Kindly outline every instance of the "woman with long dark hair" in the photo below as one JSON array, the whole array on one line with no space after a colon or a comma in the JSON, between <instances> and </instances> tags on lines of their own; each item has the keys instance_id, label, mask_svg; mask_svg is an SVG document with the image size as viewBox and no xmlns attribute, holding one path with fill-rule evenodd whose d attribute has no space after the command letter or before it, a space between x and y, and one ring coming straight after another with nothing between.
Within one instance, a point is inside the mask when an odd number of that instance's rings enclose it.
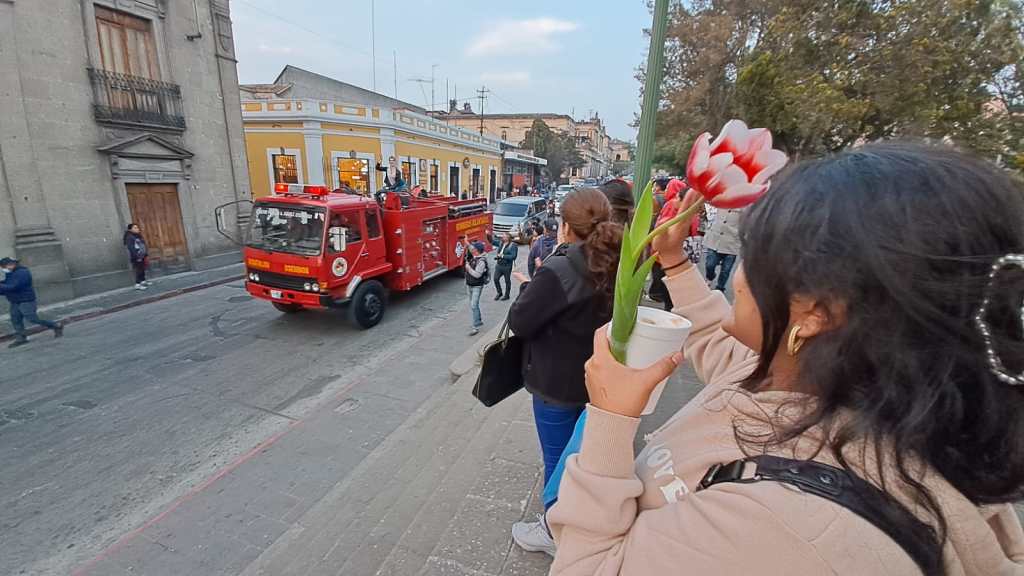
<instances>
[{"instance_id":1,"label":"woman with long dark hair","mask_svg":"<svg viewBox=\"0 0 1024 576\"><path fill-rule=\"evenodd\" d=\"M877 143L792 167L741 220L742 266L735 279L735 304L708 289L699 271L679 248L689 223L682 223L655 243L677 311L694 325L683 351L706 387L652 436L634 463L633 444L639 415L652 389L683 360L678 353L645 370L631 370L612 359L602 330L595 332L595 355L586 368L590 403L580 452L568 459L557 502L546 515L558 542L553 575L739 574L838 575L1024 574L1024 533L1011 505L1024 494L1024 190L996 168L946 148Z\"/></svg>"},{"instance_id":2,"label":"woman with long dark hair","mask_svg":"<svg viewBox=\"0 0 1024 576\"><path fill-rule=\"evenodd\" d=\"M135 280L135 290L146 290L151 283L146 279L146 272L148 261L148 249L138 224L134 223L129 223L123 237L123 242L129 254L130 262L134 272Z\"/></svg>"},{"instance_id":3,"label":"woman with long dark hair","mask_svg":"<svg viewBox=\"0 0 1024 576\"><path fill-rule=\"evenodd\" d=\"M582 188L568 193L561 206L562 222L559 232L559 245L537 270L510 309L509 326L514 333L525 341L523 373L526 388L533 396L533 408L547 482L571 436L577 420L588 400L584 376L584 364L593 352L593 332L611 319L614 283L622 237L622 226L611 221L612 208L604 194L593 188ZM513 537L525 550L554 552L553 543L541 516L538 522L520 523L513 527Z\"/></svg>"}]
</instances>

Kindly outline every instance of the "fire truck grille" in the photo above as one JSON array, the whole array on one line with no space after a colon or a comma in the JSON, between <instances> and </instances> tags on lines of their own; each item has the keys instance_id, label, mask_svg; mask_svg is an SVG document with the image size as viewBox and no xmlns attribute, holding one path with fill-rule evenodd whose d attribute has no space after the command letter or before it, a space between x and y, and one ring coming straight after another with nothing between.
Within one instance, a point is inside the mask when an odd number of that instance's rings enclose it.
<instances>
[{"instance_id":1,"label":"fire truck grille","mask_svg":"<svg viewBox=\"0 0 1024 576\"><path fill-rule=\"evenodd\" d=\"M255 272L259 274L259 284L275 288L279 288L291 290L303 290L304 284L315 282L315 279L302 277L279 274L256 270L250 270L250 272Z\"/></svg>"}]
</instances>

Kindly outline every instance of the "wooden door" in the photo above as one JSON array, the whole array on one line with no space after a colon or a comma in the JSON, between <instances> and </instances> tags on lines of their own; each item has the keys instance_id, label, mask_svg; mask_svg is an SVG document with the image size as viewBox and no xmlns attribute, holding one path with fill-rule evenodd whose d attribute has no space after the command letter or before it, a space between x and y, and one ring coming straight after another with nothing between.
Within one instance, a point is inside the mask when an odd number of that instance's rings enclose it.
<instances>
[{"instance_id":1,"label":"wooden door","mask_svg":"<svg viewBox=\"0 0 1024 576\"><path fill-rule=\"evenodd\" d=\"M127 193L132 221L140 226L143 237L147 243L150 267L156 273L170 273L188 269L188 252L176 184L126 184Z\"/></svg>"}]
</instances>

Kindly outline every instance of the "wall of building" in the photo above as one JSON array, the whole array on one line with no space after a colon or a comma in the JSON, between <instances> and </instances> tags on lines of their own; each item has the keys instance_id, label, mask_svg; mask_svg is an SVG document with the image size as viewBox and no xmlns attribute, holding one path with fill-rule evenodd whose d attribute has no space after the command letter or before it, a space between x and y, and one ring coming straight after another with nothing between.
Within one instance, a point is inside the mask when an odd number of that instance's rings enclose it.
<instances>
[{"instance_id":1,"label":"wall of building","mask_svg":"<svg viewBox=\"0 0 1024 576\"><path fill-rule=\"evenodd\" d=\"M575 124L570 117L557 115L512 115L484 116L484 133L518 146L525 138L535 119L539 117L553 130L575 135L576 130ZM464 128L468 130L479 130L480 122L479 116L465 115L467 116L451 115L444 118L446 123Z\"/></svg>"},{"instance_id":2,"label":"wall of building","mask_svg":"<svg viewBox=\"0 0 1024 576\"><path fill-rule=\"evenodd\" d=\"M300 183L304 183L305 175L309 174L308 159L305 149L305 142L300 128L267 128L263 125L252 126L246 122L245 127L245 136L246 154L248 161L247 171L252 190L253 197L262 197L272 193L274 184L271 180L270 165L267 158L268 150L277 150L281 148L301 151L300 163L301 167Z\"/></svg>"},{"instance_id":3,"label":"wall of building","mask_svg":"<svg viewBox=\"0 0 1024 576\"><path fill-rule=\"evenodd\" d=\"M500 186L501 164L500 148L497 142L466 131L447 126L428 117L404 110L377 109L364 106L318 101L281 100L247 101L242 103L249 163L249 176L257 197L269 193L272 188L269 150L287 149L298 152L302 159L301 183L338 186L337 159L355 157L370 161L372 190L383 186L383 175L372 170L377 162L385 164L392 154L400 161L412 161L415 167L415 184L429 185L429 164L438 165L438 192L449 192L449 170L452 165L459 167L458 192L471 189L473 168L479 168L481 173L481 191L485 196L490 188L490 170L495 170L495 187ZM422 161L426 161L426 169L422 171ZM318 174L316 163L321 166Z\"/></svg>"},{"instance_id":4,"label":"wall of building","mask_svg":"<svg viewBox=\"0 0 1024 576\"><path fill-rule=\"evenodd\" d=\"M128 285L131 275L121 238L124 228L132 219L117 156L99 149L142 135L155 134L174 147L187 150L192 156L181 162L180 179L165 181L178 187L191 268L200 268L237 258L237 249L216 233L212 207L249 194L227 0L201 0L198 4L202 37L190 42L184 37L197 31L193 4L152 0L87 0L59 2L0 0L0 74L4 79L4 90L0 90L0 203L0 248L4 254L14 253L34 269L43 301L52 301ZM101 68L95 21L95 6L99 5L151 20L161 80L179 85L186 126L184 131L101 124L95 120L88 67ZM150 178L141 170L136 178Z\"/></svg>"}]
</instances>

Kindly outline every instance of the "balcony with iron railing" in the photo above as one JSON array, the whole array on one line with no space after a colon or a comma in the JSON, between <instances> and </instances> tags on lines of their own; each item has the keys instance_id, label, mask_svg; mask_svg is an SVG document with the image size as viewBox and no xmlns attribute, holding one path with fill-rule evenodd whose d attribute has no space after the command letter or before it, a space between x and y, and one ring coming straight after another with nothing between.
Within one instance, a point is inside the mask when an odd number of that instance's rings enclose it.
<instances>
[{"instance_id":1,"label":"balcony with iron railing","mask_svg":"<svg viewBox=\"0 0 1024 576\"><path fill-rule=\"evenodd\" d=\"M186 127L182 104L180 87L174 84L146 78L90 68L88 70L94 97L94 115L97 122L179 131L183 131Z\"/></svg>"}]
</instances>

